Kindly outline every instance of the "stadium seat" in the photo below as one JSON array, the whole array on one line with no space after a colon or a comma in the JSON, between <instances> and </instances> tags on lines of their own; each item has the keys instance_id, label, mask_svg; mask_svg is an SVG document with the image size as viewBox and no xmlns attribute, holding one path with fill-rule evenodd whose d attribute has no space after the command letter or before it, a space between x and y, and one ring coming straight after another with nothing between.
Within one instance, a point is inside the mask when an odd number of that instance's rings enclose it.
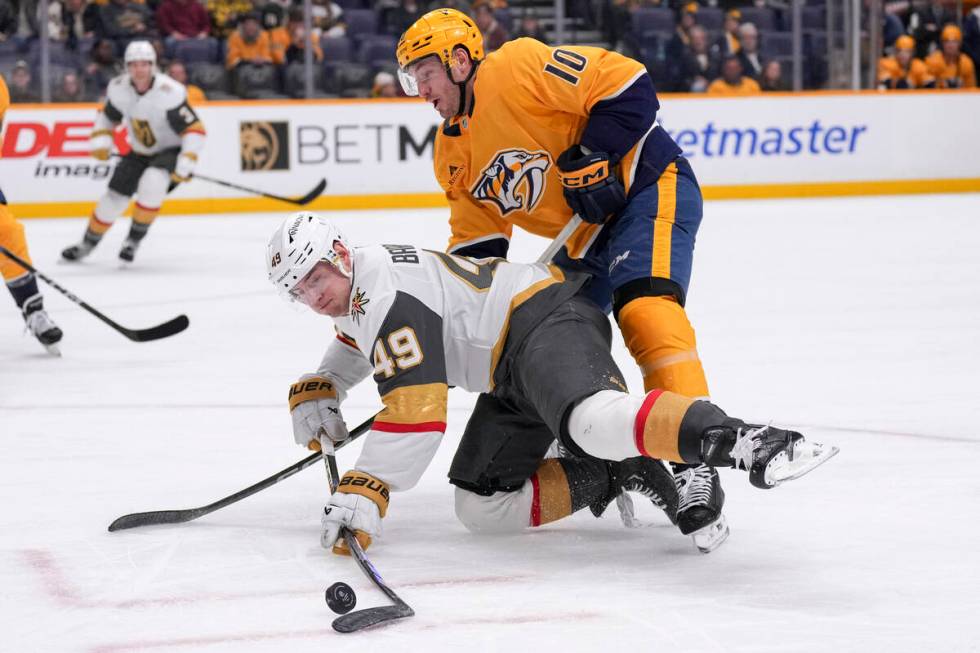
<instances>
[{"instance_id":1,"label":"stadium seat","mask_svg":"<svg viewBox=\"0 0 980 653\"><path fill-rule=\"evenodd\" d=\"M804 30L826 30L827 26L827 20L825 7L818 7L804 6L802 9L802 26Z\"/></svg>"},{"instance_id":2,"label":"stadium seat","mask_svg":"<svg viewBox=\"0 0 980 653\"><path fill-rule=\"evenodd\" d=\"M245 64L235 68L235 94L246 99L277 99L286 97L279 90L279 74L277 68L271 65L255 65Z\"/></svg>"},{"instance_id":3,"label":"stadium seat","mask_svg":"<svg viewBox=\"0 0 980 653\"><path fill-rule=\"evenodd\" d=\"M666 8L639 8L631 12L631 31L636 35L641 36L648 32L673 32L675 25L674 17L672 11Z\"/></svg>"},{"instance_id":4,"label":"stadium seat","mask_svg":"<svg viewBox=\"0 0 980 653\"><path fill-rule=\"evenodd\" d=\"M209 100L222 99L229 99L234 97L229 92L229 84L228 73L223 65L206 62L198 62L188 66L190 83L200 87Z\"/></svg>"},{"instance_id":5,"label":"stadium seat","mask_svg":"<svg viewBox=\"0 0 980 653\"><path fill-rule=\"evenodd\" d=\"M788 32L767 31L765 32L760 32L760 50L767 58L772 57L777 57L788 56L792 54L792 44L793 40L792 33Z\"/></svg>"},{"instance_id":6,"label":"stadium seat","mask_svg":"<svg viewBox=\"0 0 980 653\"><path fill-rule=\"evenodd\" d=\"M700 6L696 14L696 23L700 25L710 32L713 31L720 31L723 27L724 13L719 7L712 7Z\"/></svg>"},{"instance_id":7,"label":"stadium seat","mask_svg":"<svg viewBox=\"0 0 980 653\"><path fill-rule=\"evenodd\" d=\"M773 9L766 7L753 7L749 6L739 8L742 14L741 23L753 23L759 31L773 31L781 27L777 22L775 13Z\"/></svg>"},{"instance_id":8,"label":"stadium seat","mask_svg":"<svg viewBox=\"0 0 980 653\"><path fill-rule=\"evenodd\" d=\"M305 73L303 63L295 62L286 67L284 74L284 89L287 95L294 98L305 98ZM323 87L323 67L314 67L314 80L313 98L335 97L335 95L329 95L324 92Z\"/></svg>"},{"instance_id":9,"label":"stadium seat","mask_svg":"<svg viewBox=\"0 0 980 653\"><path fill-rule=\"evenodd\" d=\"M351 9L344 12L344 21L347 27L346 33L348 37L357 40L366 35L378 34L378 15L374 10L368 9Z\"/></svg>"},{"instance_id":10,"label":"stadium seat","mask_svg":"<svg viewBox=\"0 0 980 653\"><path fill-rule=\"evenodd\" d=\"M204 39L187 39L176 42L174 46L174 58L188 64L199 62L207 62L211 63L219 61L218 54L219 48L217 39L209 37Z\"/></svg>"},{"instance_id":11,"label":"stadium seat","mask_svg":"<svg viewBox=\"0 0 980 653\"><path fill-rule=\"evenodd\" d=\"M345 36L331 37L325 36L321 38L320 44L323 52L323 57L325 62L343 62L352 60L352 44L350 39Z\"/></svg>"},{"instance_id":12,"label":"stadium seat","mask_svg":"<svg viewBox=\"0 0 980 653\"><path fill-rule=\"evenodd\" d=\"M362 40L359 48L358 61L367 64L380 65L395 60L395 50L397 42L395 37L380 35L366 35Z\"/></svg>"}]
</instances>

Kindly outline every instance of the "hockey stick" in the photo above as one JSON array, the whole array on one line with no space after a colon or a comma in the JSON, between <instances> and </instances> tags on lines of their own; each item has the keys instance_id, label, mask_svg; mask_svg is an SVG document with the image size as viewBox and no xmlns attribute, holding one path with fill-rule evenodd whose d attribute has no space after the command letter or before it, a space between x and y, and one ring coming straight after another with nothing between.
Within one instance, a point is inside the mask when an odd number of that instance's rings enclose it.
<instances>
[{"instance_id":1,"label":"hockey stick","mask_svg":"<svg viewBox=\"0 0 980 653\"><path fill-rule=\"evenodd\" d=\"M120 325L86 303L72 293L19 257L15 255L4 247L0 245L0 252L13 261L34 274L78 305L129 339L136 342L145 342L165 338L181 332L189 326L189 320L186 315L182 314L164 323L145 329L130 329Z\"/></svg>"},{"instance_id":2,"label":"hockey stick","mask_svg":"<svg viewBox=\"0 0 980 653\"><path fill-rule=\"evenodd\" d=\"M582 223L582 219L575 213L569 221L561 231L542 253L539 257L536 262L546 264L550 263L553 258L574 232Z\"/></svg>"},{"instance_id":3,"label":"hockey stick","mask_svg":"<svg viewBox=\"0 0 980 653\"><path fill-rule=\"evenodd\" d=\"M322 456L320 452L316 452L273 475L255 484L210 504L196 508L177 510L154 511L128 514L118 518L111 523L107 529L111 532L150 525L173 524L191 521L244 499L282 481L316 463ZM375 417L371 417L353 430L348 438L338 444L335 448L340 449L369 430Z\"/></svg>"},{"instance_id":4,"label":"hockey stick","mask_svg":"<svg viewBox=\"0 0 980 653\"><path fill-rule=\"evenodd\" d=\"M414 610L403 601L385 582L377 570L367 557L351 530L345 527L340 531L352 555L365 575L392 601L393 605L373 607L352 612L336 618L331 624L336 631L343 633L354 632L395 620L414 616ZM331 454L322 454L327 467L327 473L331 494L335 493L339 478L335 456Z\"/></svg>"},{"instance_id":5,"label":"hockey stick","mask_svg":"<svg viewBox=\"0 0 980 653\"><path fill-rule=\"evenodd\" d=\"M325 189L327 184L326 179L321 179L319 183L307 194L297 198L292 198L273 194L240 185L230 182L195 173L192 177L194 179L199 179L238 190L301 206L306 205L316 198L320 196Z\"/></svg>"},{"instance_id":6,"label":"hockey stick","mask_svg":"<svg viewBox=\"0 0 980 653\"><path fill-rule=\"evenodd\" d=\"M327 186L327 180L322 178L313 189L303 196L296 198L281 196L265 192L260 190L204 175L195 172L191 177L193 179L198 179L231 188L285 202L302 206L307 204L316 198L320 196ZM113 153L112 158L122 158L123 154ZM176 183L171 183L168 193L176 187Z\"/></svg>"}]
</instances>

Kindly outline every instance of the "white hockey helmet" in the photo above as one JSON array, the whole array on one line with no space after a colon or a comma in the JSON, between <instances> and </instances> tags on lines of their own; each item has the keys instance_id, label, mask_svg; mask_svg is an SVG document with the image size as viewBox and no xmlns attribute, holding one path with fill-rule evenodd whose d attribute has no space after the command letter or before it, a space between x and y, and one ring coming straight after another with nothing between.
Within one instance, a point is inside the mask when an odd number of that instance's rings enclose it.
<instances>
[{"instance_id":1,"label":"white hockey helmet","mask_svg":"<svg viewBox=\"0 0 980 653\"><path fill-rule=\"evenodd\" d=\"M341 231L328 219L310 211L300 211L287 216L271 237L267 250L266 263L268 278L284 298L295 301L293 290L313 268L317 263L322 261L330 264L347 277L351 277L351 270L342 265L339 254L334 250L334 243L339 242L350 251L350 245Z\"/></svg>"},{"instance_id":2,"label":"white hockey helmet","mask_svg":"<svg viewBox=\"0 0 980 653\"><path fill-rule=\"evenodd\" d=\"M150 42L139 40L130 42L125 49L124 58L124 63L127 64L138 61L147 61L151 63L155 70L157 61L156 52Z\"/></svg>"}]
</instances>

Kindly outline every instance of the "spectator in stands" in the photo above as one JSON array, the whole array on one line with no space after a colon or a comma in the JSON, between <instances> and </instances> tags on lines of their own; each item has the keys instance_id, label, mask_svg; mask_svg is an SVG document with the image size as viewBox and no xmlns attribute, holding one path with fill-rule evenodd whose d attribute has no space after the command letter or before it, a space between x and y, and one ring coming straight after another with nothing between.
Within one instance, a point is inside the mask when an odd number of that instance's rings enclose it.
<instances>
[{"instance_id":1,"label":"spectator in stands","mask_svg":"<svg viewBox=\"0 0 980 653\"><path fill-rule=\"evenodd\" d=\"M259 7L260 18L260 22L263 28L272 34L273 30L285 25L291 5L289 0L271 0L263 4Z\"/></svg>"},{"instance_id":2,"label":"spectator in stands","mask_svg":"<svg viewBox=\"0 0 980 653\"><path fill-rule=\"evenodd\" d=\"M782 63L776 59L771 59L764 65L761 77L759 81L760 88L763 92L778 91L786 91L788 88L783 79Z\"/></svg>"},{"instance_id":3,"label":"spectator in stands","mask_svg":"<svg viewBox=\"0 0 980 653\"><path fill-rule=\"evenodd\" d=\"M668 60L668 65L671 72L670 89L679 92L705 92L711 80L715 79L720 74L720 61L716 54L710 49L706 30L699 25L694 25L689 32L690 44L684 51L682 57L675 63Z\"/></svg>"},{"instance_id":4,"label":"spectator in stands","mask_svg":"<svg viewBox=\"0 0 980 653\"><path fill-rule=\"evenodd\" d=\"M163 0L158 7L155 15L158 29L163 37L168 50L172 52L174 44L179 41L190 39L204 39L210 35L210 19L204 7L196 0Z\"/></svg>"},{"instance_id":5,"label":"spectator in stands","mask_svg":"<svg viewBox=\"0 0 980 653\"><path fill-rule=\"evenodd\" d=\"M476 0L472 9L472 15L484 38L484 48L486 53L493 52L510 39L508 30L496 20L492 3L488 0Z\"/></svg>"},{"instance_id":6,"label":"spectator in stands","mask_svg":"<svg viewBox=\"0 0 980 653\"><path fill-rule=\"evenodd\" d=\"M934 52L926 59L926 65L931 75L935 77L937 88L973 88L977 86L975 69L972 59L961 52L962 36L961 30L955 24L947 24L941 32L941 49Z\"/></svg>"},{"instance_id":7,"label":"spectator in stands","mask_svg":"<svg viewBox=\"0 0 980 653\"><path fill-rule=\"evenodd\" d=\"M394 75L388 72L383 71L376 74L371 92L371 97L380 98L391 98L400 96Z\"/></svg>"},{"instance_id":8,"label":"spectator in stands","mask_svg":"<svg viewBox=\"0 0 980 653\"><path fill-rule=\"evenodd\" d=\"M920 59L914 57L916 42L911 36L903 35L896 40L894 48L894 55L889 57L883 57L879 60L878 71L878 88L883 90L888 89L903 89L930 88L935 86L935 78L928 72L926 64Z\"/></svg>"},{"instance_id":9,"label":"spectator in stands","mask_svg":"<svg viewBox=\"0 0 980 653\"><path fill-rule=\"evenodd\" d=\"M81 40L95 37L101 34L103 30L101 22L101 13L98 5L94 2L86 3L86 0L64 0L61 22L63 26L63 38L68 49L77 51Z\"/></svg>"},{"instance_id":10,"label":"spectator in stands","mask_svg":"<svg viewBox=\"0 0 980 653\"><path fill-rule=\"evenodd\" d=\"M632 0L605 0L602 5L600 12L603 36L606 41L610 43L610 48L617 51L629 50L632 54L637 48L631 43L628 47L626 41L630 35Z\"/></svg>"},{"instance_id":11,"label":"spectator in stands","mask_svg":"<svg viewBox=\"0 0 980 653\"><path fill-rule=\"evenodd\" d=\"M734 8L726 12L723 24L723 32L715 44L720 57L723 58L729 55L737 54L741 51L741 46L738 34L738 29L741 22L742 15L740 9Z\"/></svg>"},{"instance_id":12,"label":"spectator in stands","mask_svg":"<svg viewBox=\"0 0 980 653\"><path fill-rule=\"evenodd\" d=\"M963 50L973 61L975 70L980 69L980 6L977 6L968 13L963 23L964 29Z\"/></svg>"},{"instance_id":13,"label":"spectator in stands","mask_svg":"<svg viewBox=\"0 0 980 653\"><path fill-rule=\"evenodd\" d=\"M176 59L168 65L166 69L166 74L186 87L187 93L187 102L193 106L208 101L204 92L200 87L189 83L188 75L184 63Z\"/></svg>"},{"instance_id":14,"label":"spectator in stands","mask_svg":"<svg viewBox=\"0 0 980 653\"><path fill-rule=\"evenodd\" d=\"M308 42L313 48L314 60L318 63L323 62L323 53L317 38L311 34L310 38L305 38L304 12L302 8L295 8L289 11L289 17L286 24L270 32L270 37L273 61L277 64L285 64L305 61L305 46Z\"/></svg>"},{"instance_id":15,"label":"spectator in stands","mask_svg":"<svg viewBox=\"0 0 980 653\"><path fill-rule=\"evenodd\" d=\"M940 33L942 26L948 23L953 23L957 20L954 12L948 8L939 0L912 0L911 9L907 17L906 30L916 41L916 57L925 58L935 49L939 48Z\"/></svg>"},{"instance_id":16,"label":"spectator in stands","mask_svg":"<svg viewBox=\"0 0 980 653\"><path fill-rule=\"evenodd\" d=\"M337 37L346 36L346 27L343 21L343 10L340 5L330 0L312 0L311 12L314 23L314 34L318 39L320 36Z\"/></svg>"},{"instance_id":17,"label":"spectator in stands","mask_svg":"<svg viewBox=\"0 0 980 653\"><path fill-rule=\"evenodd\" d=\"M542 42L547 42L545 33L536 17L528 15L521 18L517 32L514 36L514 38L526 37L535 39Z\"/></svg>"},{"instance_id":18,"label":"spectator in stands","mask_svg":"<svg viewBox=\"0 0 980 653\"><path fill-rule=\"evenodd\" d=\"M757 81L761 76L763 65L759 50L759 37L758 30L752 22L741 23L738 29L738 35L741 48L737 55L742 63L743 70L743 74Z\"/></svg>"},{"instance_id":19,"label":"spectator in stands","mask_svg":"<svg viewBox=\"0 0 980 653\"><path fill-rule=\"evenodd\" d=\"M80 80L77 74L73 72L68 72L62 76L60 85L56 88L52 94L52 101L59 103L71 103L84 102L87 98Z\"/></svg>"},{"instance_id":20,"label":"spectator in stands","mask_svg":"<svg viewBox=\"0 0 980 653\"><path fill-rule=\"evenodd\" d=\"M230 70L246 64L258 66L271 65L273 61L269 34L261 28L259 14L252 12L243 17L237 30L228 39L227 46L226 67Z\"/></svg>"},{"instance_id":21,"label":"spectator in stands","mask_svg":"<svg viewBox=\"0 0 980 653\"><path fill-rule=\"evenodd\" d=\"M212 35L226 41L234 33L242 17L253 10L252 0L207 0L206 7L212 21Z\"/></svg>"},{"instance_id":22,"label":"spectator in stands","mask_svg":"<svg viewBox=\"0 0 980 653\"><path fill-rule=\"evenodd\" d=\"M673 35L666 45L665 56L669 66L672 61L678 61L684 56L684 52L688 49L690 42L690 30L696 23L696 15L699 7L697 2L688 2L680 8Z\"/></svg>"},{"instance_id":23,"label":"spectator in stands","mask_svg":"<svg viewBox=\"0 0 980 653\"><path fill-rule=\"evenodd\" d=\"M130 41L137 37L148 38L153 35L152 15L147 5L130 0L109 0L109 2L101 8L101 17L106 37L113 39L120 50Z\"/></svg>"},{"instance_id":24,"label":"spectator in stands","mask_svg":"<svg viewBox=\"0 0 980 653\"><path fill-rule=\"evenodd\" d=\"M5 41L16 34L19 26L19 21L18 8L9 0L0 0L0 42Z\"/></svg>"},{"instance_id":25,"label":"spectator in stands","mask_svg":"<svg viewBox=\"0 0 980 653\"><path fill-rule=\"evenodd\" d=\"M425 11L425 6L420 4L417 0L400 0L397 5L387 10L383 13L383 23L387 32L393 35L401 35L404 31L421 17Z\"/></svg>"},{"instance_id":26,"label":"spectator in stands","mask_svg":"<svg viewBox=\"0 0 980 653\"><path fill-rule=\"evenodd\" d=\"M743 74L741 59L736 55L729 55L723 60L721 76L710 84L706 92L710 95L720 95L729 96L748 95L761 93L761 89L755 80Z\"/></svg>"},{"instance_id":27,"label":"spectator in stands","mask_svg":"<svg viewBox=\"0 0 980 653\"><path fill-rule=\"evenodd\" d=\"M8 89L11 103L24 103L39 102L40 98L33 88L31 71L29 66L26 61L22 60L16 62L9 79Z\"/></svg>"},{"instance_id":28,"label":"spectator in stands","mask_svg":"<svg viewBox=\"0 0 980 653\"><path fill-rule=\"evenodd\" d=\"M107 39L101 39L94 44L90 55L91 61L86 65L84 73L84 82L88 97L95 98L101 97L112 78L122 73L123 67L116 57L113 43Z\"/></svg>"}]
</instances>

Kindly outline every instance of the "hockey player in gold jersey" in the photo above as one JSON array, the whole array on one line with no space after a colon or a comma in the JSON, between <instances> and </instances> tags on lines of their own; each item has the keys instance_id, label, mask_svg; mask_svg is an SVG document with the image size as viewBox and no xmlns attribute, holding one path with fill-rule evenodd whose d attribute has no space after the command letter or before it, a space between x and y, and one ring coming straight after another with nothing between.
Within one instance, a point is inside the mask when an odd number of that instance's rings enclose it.
<instances>
[{"instance_id":1,"label":"hockey player in gold jersey","mask_svg":"<svg viewBox=\"0 0 980 653\"><path fill-rule=\"evenodd\" d=\"M35 275L0 253L0 272L25 320L28 331L37 338L46 349L53 353L57 353L57 344L63 336L61 329L55 325L43 308L43 298L39 290ZM0 189L0 245L16 256L31 263L23 227L9 209L2 189ZM10 103L9 92L3 77L0 75L0 135L2 131L4 115ZM0 150L2 150L2 138L0 138Z\"/></svg>"},{"instance_id":2,"label":"hockey player in gold jersey","mask_svg":"<svg viewBox=\"0 0 980 653\"><path fill-rule=\"evenodd\" d=\"M941 48L935 51L927 57L925 63L931 75L935 77L937 88L976 88L977 84L976 73L972 59L960 51L963 39L961 29L952 23L945 26L940 35Z\"/></svg>"},{"instance_id":3,"label":"hockey player in gold jersey","mask_svg":"<svg viewBox=\"0 0 980 653\"><path fill-rule=\"evenodd\" d=\"M693 171L670 136L655 122L658 100L646 68L639 62L600 48L577 46L550 47L533 39L516 39L485 57L482 36L471 18L454 9L438 9L425 15L405 31L396 47L400 77L407 93L427 99L445 120L435 140L434 170L450 204L451 253L473 256L506 256L513 226L553 239L576 213L584 221L554 260L560 267L593 275L584 293L616 318L628 348L641 369L646 390L663 389L691 397L708 397L708 388L697 351L695 335L684 308L690 277L695 239L702 215L702 197ZM714 470L703 467L678 469L678 483L683 488L680 527L694 535L699 547L707 551L721 543L729 532L721 511L724 496Z\"/></svg>"},{"instance_id":4,"label":"hockey player in gold jersey","mask_svg":"<svg viewBox=\"0 0 980 653\"><path fill-rule=\"evenodd\" d=\"M929 88L935 87L935 79L929 72L925 63L914 56L915 42L911 36L901 35L895 42L895 51L893 56L880 58L878 70L878 88L883 90L888 89L906 89Z\"/></svg>"}]
</instances>

